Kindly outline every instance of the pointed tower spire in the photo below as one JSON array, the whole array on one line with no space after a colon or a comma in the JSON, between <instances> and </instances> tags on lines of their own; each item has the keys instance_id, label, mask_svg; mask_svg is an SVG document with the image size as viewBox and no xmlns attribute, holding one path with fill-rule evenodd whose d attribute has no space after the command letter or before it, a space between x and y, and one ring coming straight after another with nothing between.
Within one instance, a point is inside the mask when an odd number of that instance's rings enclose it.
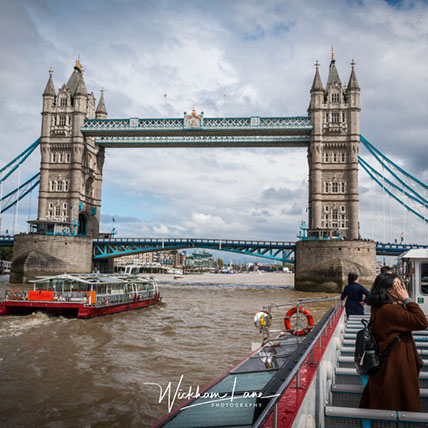
<instances>
[{"instance_id":1,"label":"pointed tower spire","mask_svg":"<svg viewBox=\"0 0 428 428\"><path fill-rule=\"evenodd\" d=\"M99 119L106 119L107 117L107 112L104 99L104 88L101 88L101 95L96 111L96 118Z\"/></svg>"},{"instance_id":2,"label":"pointed tower spire","mask_svg":"<svg viewBox=\"0 0 428 428\"><path fill-rule=\"evenodd\" d=\"M315 64L316 70L313 82L311 89L311 93L313 91L322 91L323 89L323 87L321 79L319 72L319 65L318 59Z\"/></svg>"},{"instance_id":3,"label":"pointed tower spire","mask_svg":"<svg viewBox=\"0 0 428 428\"><path fill-rule=\"evenodd\" d=\"M81 95L86 96L87 94L87 89L84 80L83 73L83 69L82 69L79 81L76 88L75 96Z\"/></svg>"},{"instance_id":4,"label":"pointed tower spire","mask_svg":"<svg viewBox=\"0 0 428 428\"><path fill-rule=\"evenodd\" d=\"M351 73L348 85L348 90L360 90L360 89L354 68L356 64L353 58L351 64L352 70L351 68Z\"/></svg>"},{"instance_id":5,"label":"pointed tower spire","mask_svg":"<svg viewBox=\"0 0 428 428\"><path fill-rule=\"evenodd\" d=\"M51 96L55 97L56 93L55 94L55 89L52 77L53 71L51 67L49 70L49 78L45 89L43 93L43 96Z\"/></svg>"},{"instance_id":6,"label":"pointed tower spire","mask_svg":"<svg viewBox=\"0 0 428 428\"><path fill-rule=\"evenodd\" d=\"M327 90L333 83L337 82L341 87L341 83L335 64L334 49L332 45L331 52L331 60L330 65L329 74L326 86Z\"/></svg>"}]
</instances>

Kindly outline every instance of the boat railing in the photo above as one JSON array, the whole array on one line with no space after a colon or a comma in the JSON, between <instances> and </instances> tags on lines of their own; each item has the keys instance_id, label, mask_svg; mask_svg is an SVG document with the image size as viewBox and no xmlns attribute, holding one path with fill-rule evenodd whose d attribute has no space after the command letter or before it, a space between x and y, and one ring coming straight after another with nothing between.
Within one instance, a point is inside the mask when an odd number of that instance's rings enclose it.
<instances>
[{"instance_id":1,"label":"boat railing","mask_svg":"<svg viewBox=\"0 0 428 428\"><path fill-rule=\"evenodd\" d=\"M5 293L5 299L8 300L26 300L28 296L28 292L26 290L16 289L7 289Z\"/></svg>"},{"instance_id":2,"label":"boat railing","mask_svg":"<svg viewBox=\"0 0 428 428\"><path fill-rule=\"evenodd\" d=\"M290 355L289 359L278 371L278 375L265 385L262 392L262 396L271 396L267 403L265 399L260 399L260 404L263 409L254 422L252 428L259 428L263 427L267 420L272 416L272 427L278 427L279 405L280 402L290 388L299 389L307 387L301 385L301 371L305 369L305 365L314 365L319 366L323 352L327 348L329 341L333 334L342 314L343 310L338 297L327 298L301 299L295 304L298 313L303 304L333 300L335 304L313 328L310 335L305 336L294 353ZM267 311L276 307L291 305L278 305L272 304L263 309ZM275 391L274 395L271 394Z\"/></svg>"},{"instance_id":3,"label":"boat railing","mask_svg":"<svg viewBox=\"0 0 428 428\"><path fill-rule=\"evenodd\" d=\"M72 292L67 292L61 293L58 299L58 300L62 302L79 303L85 303L87 300L87 292L85 291L70 291Z\"/></svg>"},{"instance_id":4,"label":"boat railing","mask_svg":"<svg viewBox=\"0 0 428 428\"><path fill-rule=\"evenodd\" d=\"M144 291L132 292L128 293L116 294L98 294L96 298L96 306L104 306L115 305L125 303L130 303L147 299L155 297L153 290L146 290Z\"/></svg>"},{"instance_id":5,"label":"boat railing","mask_svg":"<svg viewBox=\"0 0 428 428\"><path fill-rule=\"evenodd\" d=\"M284 320L283 312L285 311L295 309L295 323L292 328L295 330L304 330L306 326L307 317L303 310L312 304L318 304L324 302L330 302L334 303L335 307L339 305L340 299L337 295L333 297L301 298L294 303L282 304L278 304L272 303L263 307L263 311L266 312L271 320L280 320L281 324ZM272 328L272 326L266 325L266 327L261 330L262 336L262 346L268 342L281 341L288 332L285 328L284 323L276 328ZM303 336L297 335L297 343L300 343L305 338L307 333L306 332ZM277 315L277 310L282 311L281 315ZM274 337L270 336L274 333Z\"/></svg>"}]
</instances>

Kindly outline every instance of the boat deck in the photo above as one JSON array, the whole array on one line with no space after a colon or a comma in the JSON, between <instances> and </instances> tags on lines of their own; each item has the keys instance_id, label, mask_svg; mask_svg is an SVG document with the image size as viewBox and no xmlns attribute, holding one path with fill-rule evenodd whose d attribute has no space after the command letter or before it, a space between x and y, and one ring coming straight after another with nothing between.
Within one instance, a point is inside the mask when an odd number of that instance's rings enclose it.
<instances>
[{"instance_id":1,"label":"boat deck","mask_svg":"<svg viewBox=\"0 0 428 428\"><path fill-rule=\"evenodd\" d=\"M362 329L361 318L368 318L368 314L361 317L352 316L346 323L342 308L337 307L327 312L310 334L300 341L293 336L279 337L252 354L200 393L200 397L193 398L160 421L153 427L184 428L213 427L270 428L397 428L409 428L428 427L428 330L414 333L415 342L424 362L419 378L422 412L405 412L390 410L358 409L361 395L368 377L357 375L353 360L356 332Z\"/></svg>"}]
</instances>

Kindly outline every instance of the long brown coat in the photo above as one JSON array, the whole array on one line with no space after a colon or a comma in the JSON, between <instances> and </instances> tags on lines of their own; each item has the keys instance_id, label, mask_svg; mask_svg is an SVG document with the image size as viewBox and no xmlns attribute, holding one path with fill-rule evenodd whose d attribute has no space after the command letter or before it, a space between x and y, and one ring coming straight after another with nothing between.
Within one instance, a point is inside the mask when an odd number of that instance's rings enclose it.
<instances>
[{"instance_id":1,"label":"long brown coat","mask_svg":"<svg viewBox=\"0 0 428 428\"><path fill-rule=\"evenodd\" d=\"M418 377L420 369L420 361L412 335L410 331L423 330L428 327L426 316L417 304L413 302L408 302L406 308L399 304L385 304L379 308L373 307L371 311L371 318L375 317L372 330L378 343L380 354L399 333L401 341L394 348L383 363L379 372L370 376L361 398L360 408L408 411L421 411Z\"/></svg>"}]
</instances>

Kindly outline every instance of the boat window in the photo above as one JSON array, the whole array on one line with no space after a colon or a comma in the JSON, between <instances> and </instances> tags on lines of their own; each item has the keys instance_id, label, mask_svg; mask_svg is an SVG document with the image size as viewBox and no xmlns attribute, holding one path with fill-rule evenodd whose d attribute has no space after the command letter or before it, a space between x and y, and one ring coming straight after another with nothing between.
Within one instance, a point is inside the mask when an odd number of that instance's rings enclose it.
<instances>
[{"instance_id":1,"label":"boat window","mask_svg":"<svg viewBox=\"0 0 428 428\"><path fill-rule=\"evenodd\" d=\"M420 267L421 271L421 276L420 280L421 290L422 294L428 294L428 263L421 263Z\"/></svg>"}]
</instances>

